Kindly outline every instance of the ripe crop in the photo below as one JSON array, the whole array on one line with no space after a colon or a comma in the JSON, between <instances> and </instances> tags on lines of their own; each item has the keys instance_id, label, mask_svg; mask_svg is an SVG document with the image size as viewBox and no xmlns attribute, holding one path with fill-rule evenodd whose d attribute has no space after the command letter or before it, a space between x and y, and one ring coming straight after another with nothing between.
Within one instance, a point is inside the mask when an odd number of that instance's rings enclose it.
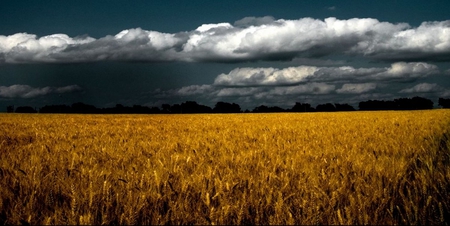
<instances>
[{"instance_id":1,"label":"ripe crop","mask_svg":"<svg viewBox=\"0 0 450 226\"><path fill-rule=\"evenodd\" d=\"M0 224L280 224L444 224L449 221L450 198L450 111L446 110L423 111L324 113L162 115L114 115L0 114Z\"/></svg>"}]
</instances>

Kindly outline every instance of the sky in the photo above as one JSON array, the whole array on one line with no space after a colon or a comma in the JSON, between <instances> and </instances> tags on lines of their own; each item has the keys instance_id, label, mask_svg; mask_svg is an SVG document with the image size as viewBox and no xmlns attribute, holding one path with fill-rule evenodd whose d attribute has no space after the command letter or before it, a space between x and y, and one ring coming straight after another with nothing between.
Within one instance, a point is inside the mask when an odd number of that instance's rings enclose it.
<instances>
[{"instance_id":1,"label":"sky","mask_svg":"<svg viewBox=\"0 0 450 226\"><path fill-rule=\"evenodd\" d=\"M248 110L261 105L291 108L296 102L309 103L313 106L326 103L348 103L357 108L359 102L371 99L383 100L419 96L431 99L437 108L438 97L450 98L450 1L381 0L377 1L267 1L263 0L241 1L216 1L196 0L184 1L154 0L150 1L88 0L66 1L3 0L0 4L0 98L0 111L5 111L8 105L40 107L51 105L81 102L99 107L112 107L118 104L128 106L139 105L160 107L164 103L172 104L193 101L212 107L219 101L233 102Z\"/></svg>"}]
</instances>

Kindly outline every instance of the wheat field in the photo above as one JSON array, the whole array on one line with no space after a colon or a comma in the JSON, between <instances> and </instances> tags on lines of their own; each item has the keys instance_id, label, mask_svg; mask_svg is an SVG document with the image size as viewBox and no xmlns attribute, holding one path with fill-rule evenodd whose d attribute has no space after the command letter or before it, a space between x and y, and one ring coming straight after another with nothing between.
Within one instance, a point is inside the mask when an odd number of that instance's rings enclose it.
<instances>
[{"instance_id":1,"label":"wheat field","mask_svg":"<svg viewBox=\"0 0 450 226\"><path fill-rule=\"evenodd\" d=\"M128 224L325 224L448 224L450 208L450 140L450 110L430 110L426 111L408 111L316 113L161 115L106 115L0 114L0 224Z\"/></svg>"}]
</instances>

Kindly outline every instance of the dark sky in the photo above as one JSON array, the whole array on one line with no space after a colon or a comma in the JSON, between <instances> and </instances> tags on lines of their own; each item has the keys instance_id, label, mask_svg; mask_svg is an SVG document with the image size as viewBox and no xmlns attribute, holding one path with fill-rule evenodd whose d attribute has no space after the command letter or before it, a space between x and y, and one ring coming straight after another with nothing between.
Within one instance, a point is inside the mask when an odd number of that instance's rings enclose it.
<instances>
[{"instance_id":1,"label":"dark sky","mask_svg":"<svg viewBox=\"0 0 450 226\"><path fill-rule=\"evenodd\" d=\"M0 93L0 111L5 111L8 105L28 105L36 107L53 104L71 104L78 101L102 107L112 106L118 103L129 106L136 104L159 107L163 103L173 104L191 100L213 107L217 101L235 102L250 109L262 104L290 107L296 102L323 103L348 103L356 106L360 100L421 96L429 98L437 104L437 97L450 98L450 19L448 15L450 1L209 1L121 1L115 0L79 1L37 1L5 0L0 3Z\"/></svg>"}]
</instances>

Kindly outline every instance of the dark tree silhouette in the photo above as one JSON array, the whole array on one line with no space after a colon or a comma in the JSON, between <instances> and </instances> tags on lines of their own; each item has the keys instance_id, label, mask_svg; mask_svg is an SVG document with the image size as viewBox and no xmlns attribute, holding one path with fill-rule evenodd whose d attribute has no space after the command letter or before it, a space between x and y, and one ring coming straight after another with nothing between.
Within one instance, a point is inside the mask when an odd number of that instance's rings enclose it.
<instances>
[{"instance_id":1,"label":"dark tree silhouette","mask_svg":"<svg viewBox=\"0 0 450 226\"><path fill-rule=\"evenodd\" d=\"M268 107L264 105L259 105L261 106L256 107L251 111L254 113L262 113L269 112L269 107Z\"/></svg>"},{"instance_id":2,"label":"dark tree silhouette","mask_svg":"<svg viewBox=\"0 0 450 226\"><path fill-rule=\"evenodd\" d=\"M344 103L345 104L340 104L336 103L335 105L336 111L355 111L354 107L351 106L351 105Z\"/></svg>"},{"instance_id":3,"label":"dark tree silhouette","mask_svg":"<svg viewBox=\"0 0 450 226\"><path fill-rule=\"evenodd\" d=\"M380 110L396 110L397 108L397 107L394 101L375 100L369 100L367 101L363 101L359 103L359 110L371 111Z\"/></svg>"},{"instance_id":4,"label":"dark tree silhouette","mask_svg":"<svg viewBox=\"0 0 450 226\"><path fill-rule=\"evenodd\" d=\"M42 113L72 113L72 110L70 106L64 105L47 105L41 108L40 108L39 112Z\"/></svg>"},{"instance_id":5,"label":"dark tree silhouette","mask_svg":"<svg viewBox=\"0 0 450 226\"><path fill-rule=\"evenodd\" d=\"M242 113L241 107L237 103L217 102L214 108L199 104L194 101L187 101L183 103L171 105L167 104L163 104L161 110L157 107L150 107L138 105L134 105L131 107L118 104L111 108L98 108L92 105L85 104L81 102L74 103L70 106L64 105L47 105L39 109L39 113L57 113L104 114L158 114L162 113L167 114L194 113ZM359 110L412 110L433 109L433 102L428 99L416 96L412 98L400 98L392 100L373 100L363 101L359 103ZM350 104L333 104L329 103L317 105L316 110L307 103L296 102L292 108L287 110L277 106L269 106L261 105L255 108L250 112L247 108L244 112L264 113L275 112L315 112L354 111L355 109ZM35 113L36 110L28 106L22 106L15 109L15 112L30 113ZM439 106L446 108L450 108L450 99L439 98ZM14 106L7 106L7 112L14 112Z\"/></svg>"},{"instance_id":6,"label":"dark tree silhouette","mask_svg":"<svg viewBox=\"0 0 450 226\"><path fill-rule=\"evenodd\" d=\"M37 113L37 111L33 108L29 106L20 106L16 108L15 112L18 113Z\"/></svg>"},{"instance_id":7,"label":"dark tree silhouette","mask_svg":"<svg viewBox=\"0 0 450 226\"><path fill-rule=\"evenodd\" d=\"M260 105L260 106L254 108L252 112L255 113L266 113L281 112L285 112L286 110L282 108L277 106L269 107L264 105Z\"/></svg>"},{"instance_id":8,"label":"dark tree silhouette","mask_svg":"<svg viewBox=\"0 0 450 226\"><path fill-rule=\"evenodd\" d=\"M171 106L170 109L170 113L183 113L182 110L181 105L179 104L175 104Z\"/></svg>"},{"instance_id":9,"label":"dark tree silhouette","mask_svg":"<svg viewBox=\"0 0 450 226\"><path fill-rule=\"evenodd\" d=\"M446 99L442 98L439 98L438 101L438 105L442 107L443 108L450 108L450 98Z\"/></svg>"},{"instance_id":10,"label":"dark tree silhouette","mask_svg":"<svg viewBox=\"0 0 450 226\"><path fill-rule=\"evenodd\" d=\"M7 106L7 113L13 113L14 111L14 107L12 104L11 106Z\"/></svg>"},{"instance_id":11,"label":"dark tree silhouette","mask_svg":"<svg viewBox=\"0 0 450 226\"><path fill-rule=\"evenodd\" d=\"M241 111L241 109L239 105L234 103L219 102L218 101L213 109L213 112L216 113L240 113Z\"/></svg>"},{"instance_id":12,"label":"dark tree silhouette","mask_svg":"<svg viewBox=\"0 0 450 226\"><path fill-rule=\"evenodd\" d=\"M172 107L168 104L162 104L162 111L161 109L162 113L170 113L170 108Z\"/></svg>"},{"instance_id":13,"label":"dark tree silhouette","mask_svg":"<svg viewBox=\"0 0 450 226\"><path fill-rule=\"evenodd\" d=\"M183 103L182 102L181 107L182 113L211 113L212 111L213 110L209 107L204 105L201 105L194 101L187 101Z\"/></svg>"},{"instance_id":14,"label":"dark tree silhouette","mask_svg":"<svg viewBox=\"0 0 450 226\"><path fill-rule=\"evenodd\" d=\"M430 100L425 98L419 97L416 96L411 99L409 98L400 98L392 100L386 101L374 100L364 101L359 103L359 109L362 110L417 110L432 109L434 103Z\"/></svg>"},{"instance_id":15,"label":"dark tree silhouette","mask_svg":"<svg viewBox=\"0 0 450 226\"><path fill-rule=\"evenodd\" d=\"M315 109L311 107L312 106L308 103L304 103L296 102L294 106L292 107L290 111L293 112L311 112L315 111Z\"/></svg>"},{"instance_id":16,"label":"dark tree silhouette","mask_svg":"<svg viewBox=\"0 0 450 226\"><path fill-rule=\"evenodd\" d=\"M79 102L72 104L71 108L73 113L97 113L100 111L95 106L86 104Z\"/></svg>"},{"instance_id":17,"label":"dark tree silhouette","mask_svg":"<svg viewBox=\"0 0 450 226\"><path fill-rule=\"evenodd\" d=\"M157 107L150 107L152 108L145 106L137 105L133 105L132 112L132 113L145 114L156 114L161 113L160 109Z\"/></svg>"},{"instance_id":18,"label":"dark tree silhouette","mask_svg":"<svg viewBox=\"0 0 450 226\"><path fill-rule=\"evenodd\" d=\"M411 100L413 108L410 110L418 110L433 109L433 105L434 105L433 101L432 101L428 99L416 96L411 99Z\"/></svg>"},{"instance_id":19,"label":"dark tree silhouette","mask_svg":"<svg viewBox=\"0 0 450 226\"><path fill-rule=\"evenodd\" d=\"M319 112L331 112L336 111L336 109L334 105L330 103L325 103L327 104L320 104L316 106L316 111Z\"/></svg>"}]
</instances>

